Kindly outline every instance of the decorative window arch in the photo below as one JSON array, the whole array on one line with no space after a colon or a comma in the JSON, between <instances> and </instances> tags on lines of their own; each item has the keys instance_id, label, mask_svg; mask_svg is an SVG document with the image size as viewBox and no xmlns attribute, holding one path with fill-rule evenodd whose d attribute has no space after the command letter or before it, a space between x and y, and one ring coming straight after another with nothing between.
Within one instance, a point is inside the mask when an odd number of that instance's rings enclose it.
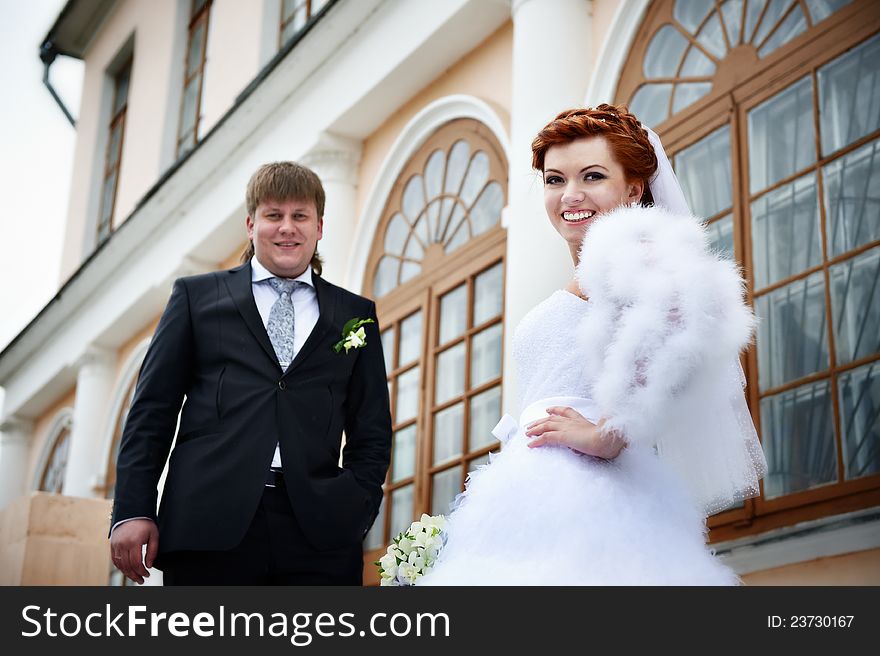
<instances>
[{"instance_id":1,"label":"decorative window arch","mask_svg":"<svg viewBox=\"0 0 880 656\"><path fill-rule=\"evenodd\" d=\"M503 151L488 129L474 119L457 119L439 128L411 159L392 192L377 233L383 238L375 240L365 279L372 282L369 292L378 299L420 274L423 268L432 266L445 255L453 252L474 237L484 233L500 223L501 211L505 204L507 168Z\"/></svg>"},{"instance_id":2,"label":"decorative window arch","mask_svg":"<svg viewBox=\"0 0 880 656\"><path fill-rule=\"evenodd\" d=\"M713 540L731 539L821 517L876 506L880 497L880 214L880 14L869 0L656 0L648 8L622 71L615 98L660 133L693 211L707 221L715 247L735 257L744 268L749 297L760 320L755 344L746 357L749 402L771 469L762 484L762 495L709 519Z\"/></svg>"},{"instance_id":3,"label":"decorative window arch","mask_svg":"<svg viewBox=\"0 0 880 656\"><path fill-rule=\"evenodd\" d=\"M69 442L71 433L73 412L72 408L67 407L59 411L52 423L43 450L34 487L36 490L59 494L62 492L68 457Z\"/></svg>"},{"instance_id":4,"label":"decorative window arch","mask_svg":"<svg viewBox=\"0 0 880 656\"><path fill-rule=\"evenodd\" d=\"M109 499L113 498L116 479L116 462L125 421L132 402L140 369L150 343L151 338L145 338L132 350L122 368L111 405L108 428L104 441L105 446L106 462L103 484L101 488L104 497Z\"/></svg>"},{"instance_id":5,"label":"decorative window arch","mask_svg":"<svg viewBox=\"0 0 880 656\"><path fill-rule=\"evenodd\" d=\"M384 203L366 266L363 286L366 293L376 298L388 374L393 424L392 460L379 517L365 540L366 562L371 562L396 534L422 513L443 512L462 487L467 473L486 461L495 442L490 433L501 409L505 231L501 226L501 213L507 198L507 162L502 145L488 126L472 118L452 118L429 133L401 167ZM365 570L366 581L376 578L372 567Z\"/></svg>"},{"instance_id":6,"label":"decorative window arch","mask_svg":"<svg viewBox=\"0 0 880 656\"><path fill-rule=\"evenodd\" d=\"M618 94L644 123L653 127L707 96L716 97L729 91L744 75L761 67L761 62L814 27L823 28L821 24L854 0L676 0L672 2L655 2L650 9L623 75ZM779 55L790 54L790 50Z\"/></svg>"}]
</instances>

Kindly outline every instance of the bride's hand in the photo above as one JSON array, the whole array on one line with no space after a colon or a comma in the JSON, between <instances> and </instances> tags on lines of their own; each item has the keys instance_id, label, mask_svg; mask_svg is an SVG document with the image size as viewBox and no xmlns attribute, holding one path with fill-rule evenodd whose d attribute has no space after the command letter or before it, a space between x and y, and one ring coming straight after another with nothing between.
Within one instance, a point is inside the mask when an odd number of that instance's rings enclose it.
<instances>
[{"instance_id":1,"label":"bride's hand","mask_svg":"<svg viewBox=\"0 0 880 656\"><path fill-rule=\"evenodd\" d=\"M627 443L623 435L616 431L604 431L605 419L601 420L598 424L594 424L570 407L557 406L546 409L549 416L531 423L526 427L525 436L534 437L528 444L529 448L551 445L565 446L585 454L605 459L612 459L617 457Z\"/></svg>"}]
</instances>

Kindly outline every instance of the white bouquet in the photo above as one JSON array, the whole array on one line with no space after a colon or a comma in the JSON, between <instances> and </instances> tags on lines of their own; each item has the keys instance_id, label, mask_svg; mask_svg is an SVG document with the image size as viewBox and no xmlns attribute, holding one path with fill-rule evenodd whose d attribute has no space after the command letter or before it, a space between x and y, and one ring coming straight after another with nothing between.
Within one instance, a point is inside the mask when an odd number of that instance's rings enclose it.
<instances>
[{"instance_id":1,"label":"white bouquet","mask_svg":"<svg viewBox=\"0 0 880 656\"><path fill-rule=\"evenodd\" d=\"M428 573L436 561L438 555L446 540L446 519L444 515L432 516L423 513L420 520L413 522L407 530L397 535L384 556L374 563L379 568L380 586L413 586L418 578Z\"/></svg>"}]
</instances>

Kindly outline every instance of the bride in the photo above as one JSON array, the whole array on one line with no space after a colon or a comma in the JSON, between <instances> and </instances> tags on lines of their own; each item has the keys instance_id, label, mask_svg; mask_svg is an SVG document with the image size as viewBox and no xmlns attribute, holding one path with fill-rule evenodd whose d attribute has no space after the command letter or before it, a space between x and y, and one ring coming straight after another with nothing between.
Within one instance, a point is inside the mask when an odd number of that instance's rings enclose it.
<instances>
[{"instance_id":1,"label":"bride","mask_svg":"<svg viewBox=\"0 0 880 656\"><path fill-rule=\"evenodd\" d=\"M533 142L533 167L543 175L545 207L550 222L569 247L575 268L571 282L531 310L516 328L512 344L519 374L521 412L518 420L506 415L493 432L505 446L491 463L472 473L447 522L448 538L432 571L417 581L419 585L735 585L741 581L706 548L706 515L756 493L767 466L744 399L738 355L751 339L754 318L743 302L742 282L735 266L710 252L705 231L691 214L658 138L624 108L603 104L594 109L565 110L542 129Z\"/></svg>"}]
</instances>

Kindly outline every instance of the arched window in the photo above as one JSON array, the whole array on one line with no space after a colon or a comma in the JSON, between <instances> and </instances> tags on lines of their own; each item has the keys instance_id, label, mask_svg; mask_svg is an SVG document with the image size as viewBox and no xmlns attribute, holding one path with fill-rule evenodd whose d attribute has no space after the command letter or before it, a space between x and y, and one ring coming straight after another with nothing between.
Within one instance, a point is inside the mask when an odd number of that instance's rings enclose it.
<instances>
[{"instance_id":1,"label":"arched window","mask_svg":"<svg viewBox=\"0 0 880 656\"><path fill-rule=\"evenodd\" d=\"M616 97L661 134L694 212L708 221L716 247L733 255L744 266L750 297L760 321L755 346L748 355L749 401L770 467L760 496L711 519L714 540L877 505L880 485L880 111L880 11L868 0L660 0L650 5L622 74Z\"/></svg>"},{"instance_id":2,"label":"arched window","mask_svg":"<svg viewBox=\"0 0 880 656\"><path fill-rule=\"evenodd\" d=\"M439 127L407 161L387 200L366 269L365 292L376 298L388 374L394 434L392 457L381 512L365 543L366 551L382 549L420 513L443 513L460 490L469 471L485 462L495 441L490 432L500 414L501 398L505 232L500 226L501 211L507 199L507 164L502 148L489 128L473 119L456 119Z\"/></svg>"},{"instance_id":3,"label":"arched window","mask_svg":"<svg viewBox=\"0 0 880 656\"><path fill-rule=\"evenodd\" d=\"M69 407L59 413L54 422L48 436L44 452L37 486L37 490L60 494L62 491L68 458L68 453L72 422L72 411Z\"/></svg>"}]
</instances>

